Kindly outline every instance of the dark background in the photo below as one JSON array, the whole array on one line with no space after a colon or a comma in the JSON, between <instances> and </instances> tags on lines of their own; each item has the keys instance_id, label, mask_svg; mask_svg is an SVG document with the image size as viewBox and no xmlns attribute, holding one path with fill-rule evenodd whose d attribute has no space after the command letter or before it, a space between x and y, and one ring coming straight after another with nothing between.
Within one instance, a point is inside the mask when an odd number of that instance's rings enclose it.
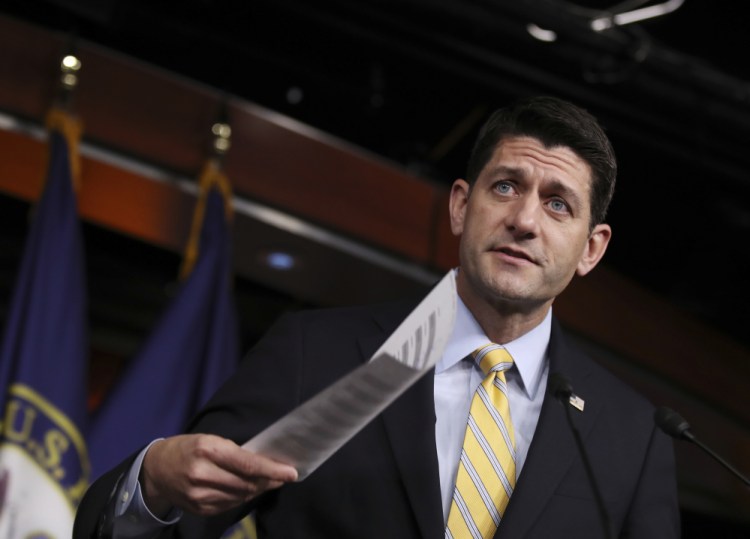
<instances>
[{"instance_id":1,"label":"dark background","mask_svg":"<svg viewBox=\"0 0 750 539\"><path fill-rule=\"evenodd\" d=\"M606 264L739 342L750 345L746 307L749 298L750 166L750 64L746 59L750 38L740 2L725 0L687 0L674 13L596 34L587 23L609 11L626 11L660 2L508 0L299 1L295 0L51 1L4 1L1 12L58 31L106 47L264 106L347 140L429 179L446 185L462 175L469 149L481 121L491 110L523 95L552 94L575 101L598 116L611 137L620 161L619 181L609 220L615 230ZM169 300L181 257L92 226L86 226L93 324L112 331L126 352L140 342ZM243 342L248 347L280 311L308 306L295 298L238 278L238 296L243 319ZM3 268L14 268L23 244L27 204L2 197ZM748 527L686 513L685 528L712 537L748 537ZM526 29L529 22L557 32L558 40L549 44L533 39ZM10 290L14 270L3 270L3 288ZM129 308L117 307L128 296Z\"/></svg>"},{"instance_id":2,"label":"dark background","mask_svg":"<svg viewBox=\"0 0 750 539\"><path fill-rule=\"evenodd\" d=\"M468 149L485 114L519 96L550 93L580 103L599 117L613 140L620 162L619 185L609 219L615 230L607 264L737 339L750 343L745 305L750 291L747 235L750 230L750 154L747 150L750 116L750 63L744 61L750 38L738 9L741 2L688 0L672 14L597 34L585 24L612 4L606 2L434 0L375 1L295 0L77 1L4 2L6 12L122 52L271 108L384 156L421 175L447 184L463 174ZM555 43L538 42L525 30L529 21L559 33ZM641 2L621 3L636 8Z\"/></svg>"}]
</instances>

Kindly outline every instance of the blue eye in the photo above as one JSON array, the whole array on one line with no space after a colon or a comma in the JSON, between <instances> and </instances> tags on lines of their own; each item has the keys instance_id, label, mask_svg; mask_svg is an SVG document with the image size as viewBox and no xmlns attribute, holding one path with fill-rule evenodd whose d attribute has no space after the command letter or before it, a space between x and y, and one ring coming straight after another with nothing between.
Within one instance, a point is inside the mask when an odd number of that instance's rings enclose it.
<instances>
[{"instance_id":1,"label":"blue eye","mask_svg":"<svg viewBox=\"0 0 750 539\"><path fill-rule=\"evenodd\" d=\"M569 210L566 203L559 199L554 199L550 201L549 205L552 210L556 212L568 212Z\"/></svg>"},{"instance_id":2,"label":"blue eye","mask_svg":"<svg viewBox=\"0 0 750 539\"><path fill-rule=\"evenodd\" d=\"M503 181L496 183L495 188L499 193L503 194L507 194L511 193L512 189L512 185L509 182Z\"/></svg>"}]
</instances>

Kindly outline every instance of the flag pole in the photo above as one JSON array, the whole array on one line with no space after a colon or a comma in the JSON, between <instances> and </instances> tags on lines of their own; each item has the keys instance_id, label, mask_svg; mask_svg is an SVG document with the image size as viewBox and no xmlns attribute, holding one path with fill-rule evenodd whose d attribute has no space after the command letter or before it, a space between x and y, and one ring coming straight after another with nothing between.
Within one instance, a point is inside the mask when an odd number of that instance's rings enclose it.
<instances>
[{"instance_id":1,"label":"flag pole","mask_svg":"<svg viewBox=\"0 0 750 539\"><path fill-rule=\"evenodd\" d=\"M69 149L71 173L74 190L78 193L80 186L81 165L80 161L79 148L82 131L81 121L71 112L74 94L79 82L79 74L82 67L82 63L75 53L74 45L70 45L68 52L61 58L58 82L57 98L47 114L45 123L48 133L55 130L61 133L66 140Z\"/></svg>"},{"instance_id":2,"label":"flag pole","mask_svg":"<svg viewBox=\"0 0 750 539\"><path fill-rule=\"evenodd\" d=\"M231 185L223 169L224 159L226 154L231 146L231 127L227 120L225 102L222 101L220 112L216 121L211 127L212 139L210 157L206 160L199 178L199 193L192 219L191 228L180 271L180 280L184 281L190 274L198 258L200 247L200 237L205 211L208 194L213 187L221 191L224 201L226 218L230 222L233 214L232 205L232 192Z\"/></svg>"}]
</instances>

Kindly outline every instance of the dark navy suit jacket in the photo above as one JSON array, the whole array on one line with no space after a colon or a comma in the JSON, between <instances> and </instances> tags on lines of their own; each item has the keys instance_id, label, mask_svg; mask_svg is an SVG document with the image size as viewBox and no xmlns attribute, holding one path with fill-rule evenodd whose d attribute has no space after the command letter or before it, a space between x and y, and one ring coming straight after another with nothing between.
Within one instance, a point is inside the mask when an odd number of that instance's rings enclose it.
<instances>
[{"instance_id":1,"label":"dark navy suit jacket","mask_svg":"<svg viewBox=\"0 0 750 539\"><path fill-rule=\"evenodd\" d=\"M212 519L185 515L179 525L166 530L160 537L201 538L219 537L227 525L255 508L259 536L285 539L338 538L443 538L444 530L435 441L433 375L427 374L308 478L262 495L255 503ZM238 371L193 421L190 432L216 433L240 444L368 359L414 305L405 303L303 312L283 317L244 359ZM570 344L554 321L549 349L550 373L561 372L570 379L577 395L586 401L583 413L573 409L573 419L581 434L617 537L666 539L680 537L672 442L654 426L652 405ZM522 474L495 539L603 538L596 503L562 405L547 392ZM111 495L132 457L97 481L87 493L77 513L74 539L106 537L112 510Z\"/></svg>"}]
</instances>

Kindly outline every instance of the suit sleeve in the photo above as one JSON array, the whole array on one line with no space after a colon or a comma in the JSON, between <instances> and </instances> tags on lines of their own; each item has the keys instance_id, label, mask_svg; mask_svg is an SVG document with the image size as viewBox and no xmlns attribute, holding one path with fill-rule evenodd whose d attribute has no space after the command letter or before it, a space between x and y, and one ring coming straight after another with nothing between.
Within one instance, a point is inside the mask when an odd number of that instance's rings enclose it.
<instances>
[{"instance_id":1,"label":"suit sleeve","mask_svg":"<svg viewBox=\"0 0 750 539\"><path fill-rule=\"evenodd\" d=\"M72 539L95 539L111 537L116 503L115 495L137 455L133 455L118 466L105 474L89 487L76 513Z\"/></svg>"},{"instance_id":2,"label":"suit sleeve","mask_svg":"<svg viewBox=\"0 0 750 539\"><path fill-rule=\"evenodd\" d=\"M300 315L283 316L244 358L236 373L216 393L192 421L188 431L215 434L242 443L293 408L298 400L301 375L300 365L302 350ZM106 539L111 537L115 506L115 494L137 455L136 453L101 477L89 487L77 511L72 539ZM178 525L166 527L158 537L207 537L220 535L219 528L224 528L247 513L250 508L246 507L229 512L214 519L206 519L186 514Z\"/></svg>"}]
</instances>

